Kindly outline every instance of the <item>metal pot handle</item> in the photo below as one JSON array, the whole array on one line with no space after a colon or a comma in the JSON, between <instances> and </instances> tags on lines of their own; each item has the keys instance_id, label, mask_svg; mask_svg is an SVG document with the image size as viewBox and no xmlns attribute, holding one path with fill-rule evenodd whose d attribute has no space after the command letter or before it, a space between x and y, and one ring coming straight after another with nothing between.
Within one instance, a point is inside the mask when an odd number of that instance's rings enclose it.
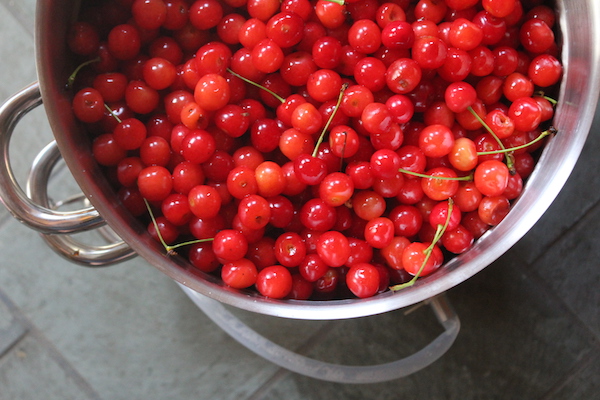
<instances>
[{"instance_id":1,"label":"metal pot handle","mask_svg":"<svg viewBox=\"0 0 600 400\"><path fill-rule=\"evenodd\" d=\"M78 241L67 234L41 234L47 245L59 254L70 261L89 267L98 267L111 265L130 258L137 255L129 245L122 240L108 227L102 226L97 228L109 243L102 245L92 245ZM52 170L61 157L57 144L54 140L46 146L37 156L34 161L27 182L27 193L33 202L49 209L53 210L61 205L87 199L82 195L54 204L50 204L47 191L49 181Z\"/></svg>"},{"instance_id":2,"label":"metal pot handle","mask_svg":"<svg viewBox=\"0 0 600 400\"><path fill-rule=\"evenodd\" d=\"M198 293L180 284L183 290L202 311L222 329L244 346L258 355L285 369L316 379L340 383L360 384L382 382L408 376L428 366L441 357L450 348L457 336L460 329L460 321L444 294L432 298L426 301L432 308L438 320L446 330L426 346L408 357L388 363L366 366L351 366L328 363L303 356L278 345L261 335L245 324L230 312L219 302Z\"/></svg>"},{"instance_id":3,"label":"metal pot handle","mask_svg":"<svg viewBox=\"0 0 600 400\"><path fill-rule=\"evenodd\" d=\"M13 130L22 117L42 103L38 82L31 84L7 100L0 108L0 148L3 158L0 164L0 200L16 219L36 230L45 233L71 233L94 228L104 224L103 220L93 207L89 207L75 211L59 211L48 208L34 202L24 193L14 176L10 163L9 154L9 145Z\"/></svg>"}]
</instances>

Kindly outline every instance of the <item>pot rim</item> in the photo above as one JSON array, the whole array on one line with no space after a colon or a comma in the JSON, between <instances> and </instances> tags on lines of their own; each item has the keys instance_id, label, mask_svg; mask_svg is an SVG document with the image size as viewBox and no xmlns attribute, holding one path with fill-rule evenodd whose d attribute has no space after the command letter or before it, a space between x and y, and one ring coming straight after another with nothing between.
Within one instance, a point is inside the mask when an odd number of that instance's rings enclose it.
<instances>
[{"instance_id":1,"label":"pot rim","mask_svg":"<svg viewBox=\"0 0 600 400\"><path fill-rule=\"evenodd\" d=\"M83 192L111 228L141 256L152 265L176 281L202 294L224 303L249 311L280 317L315 320L353 318L373 315L409 306L449 290L489 265L516 243L538 220L556 197L568 178L585 143L595 111L600 87L600 44L590 38L600 37L600 3L594 0L558 0L557 5L562 37L562 59L564 70L554 124L559 133L548 142L520 197L502 222L482 236L471 249L449 261L433 274L419 279L413 286L394 293L390 291L365 299L314 301L274 300L228 288L209 274L199 278L187 269L187 263L180 257L166 257L162 246L147 236L142 225L132 217L119 202L90 155L90 144L85 135L77 135L79 128L70 110L70 95L65 87L66 79L72 71L66 59L66 28L77 12L79 2L67 0L38 0L36 10L35 42L38 77L45 110L63 158Z\"/></svg>"}]
</instances>

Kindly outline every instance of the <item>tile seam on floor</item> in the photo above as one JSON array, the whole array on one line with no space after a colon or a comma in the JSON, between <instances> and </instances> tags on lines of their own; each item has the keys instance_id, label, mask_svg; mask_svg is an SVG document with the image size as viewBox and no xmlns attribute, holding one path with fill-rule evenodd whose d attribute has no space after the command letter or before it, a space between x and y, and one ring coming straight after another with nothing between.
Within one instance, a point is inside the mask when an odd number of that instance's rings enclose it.
<instances>
[{"instance_id":1,"label":"tile seam on floor","mask_svg":"<svg viewBox=\"0 0 600 400\"><path fill-rule=\"evenodd\" d=\"M16 346L26 337L29 332L29 330L27 326L23 326L23 327L22 331L17 334L11 341L9 344L1 348L0 349L0 360L6 355L12 351L15 347ZM9 331L14 325L14 324L8 329Z\"/></svg>"},{"instance_id":2,"label":"tile seam on floor","mask_svg":"<svg viewBox=\"0 0 600 400\"><path fill-rule=\"evenodd\" d=\"M596 342L600 341L600 336L593 331L591 327L586 323L581 318L552 287L550 282L536 271L529 268L528 273L536 279L539 285L543 287L545 291L551 293L555 299L559 301L564 310L568 312L578 323L584 327L588 334L589 334L594 338ZM582 217L578 219L568 228L564 231L562 235L551 242L546 248L547 249L551 248L561 241L566 236L575 230L577 226L585 221L591 213L598 212L597 208L600 209L600 200L598 200L589 207L582 216ZM532 266L541 260L546 252L543 252L529 263L527 263L528 266Z\"/></svg>"},{"instance_id":3,"label":"tile seam on floor","mask_svg":"<svg viewBox=\"0 0 600 400\"><path fill-rule=\"evenodd\" d=\"M102 398L94 389L90 384L74 367L55 346L43 333L22 311L0 287L0 301L4 303L15 320L20 323L26 328L27 334L24 334L16 343L23 339L28 334L38 341L40 345L46 349L50 357L74 384L80 389L92 400L102 400Z\"/></svg>"},{"instance_id":4,"label":"tile seam on floor","mask_svg":"<svg viewBox=\"0 0 600 400\"><path fill-rule=\"evenodd\" d=\"M539 400L552 400L554 396L558 393L577 377L577 375L583 371L587 366L591 365L594 360L598 358L600 353L600 349L597 349L596 352L591 352L588 354L577 363L573 367L565 376L567 376L563 380L558 382L539 398Z\"/></svg>"},{"instance_id":5,"label":"tile seam on floor","mask_svg":"<svg viewBox=\"0 0 600 400\"><path fill-rule=\"evenodd\" d=\"M308 353L324 340L324 337L333 330L335 321L329 321L314 333L304 342L295 348L294 351L298 354L304 355ZM282 367L279 367L269 379L267 380L250 395L246 400L260 400L278 383L293 372Z\"/></svg>"}]
</instances>

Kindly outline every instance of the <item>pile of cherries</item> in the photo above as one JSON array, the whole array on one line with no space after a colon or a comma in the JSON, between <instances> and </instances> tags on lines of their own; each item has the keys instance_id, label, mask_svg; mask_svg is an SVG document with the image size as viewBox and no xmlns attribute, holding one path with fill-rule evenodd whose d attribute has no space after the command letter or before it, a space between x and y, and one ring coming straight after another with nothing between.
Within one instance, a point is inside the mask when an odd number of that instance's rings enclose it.
<instances>
[{"instance_id":1,"label":"pile of cherries","mask_svg":"<svg viewBox=\"0 0 600 400\"><path fill-rule=\"evenodd\" d=\"M542 0L98 0L85 2L78 19L70 28L66 41L75 58L72 111L90 134L94 159L102 166L122 202L170 252L188 258L191 272L220 276L225 284L237 289L254 290L266 297L317 300L372 296L386 290L398 290L439 269L448 258L468 250L475 240L505 217L535 165L537 151L551 133L556 91L562 72L555 32L556 16L552 5Z\"/></svg>"}]
</instances>

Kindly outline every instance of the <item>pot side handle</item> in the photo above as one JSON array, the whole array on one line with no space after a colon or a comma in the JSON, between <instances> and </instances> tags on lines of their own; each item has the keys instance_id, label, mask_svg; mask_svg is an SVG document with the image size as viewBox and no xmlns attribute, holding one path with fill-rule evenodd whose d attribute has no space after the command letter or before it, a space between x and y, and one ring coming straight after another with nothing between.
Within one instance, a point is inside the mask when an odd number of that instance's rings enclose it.
<instances>
[{"instance_id":1,"label":"pot side handle","mask_svg":"<svg viewBox=\"0 0 600 400\"><path fill-rule=\"evenodd\" d=\"M101 267L115 264L136 256L134 250L115 233L106 226L101 226L96 229L107 244L94 245L82 242L77 240L69 234L56 234L40 233L47 245L57 253L70 261L88 267ZM61 157L57 144L54 140L46 146L37 156L33 162L27 181L27 193L34 203L53 210L63 205L82 202L86 202L87 198L83 194L52 204L48 196L47 190L52 170Z\"/></svg>"},{"instance_id":2,"label":"pot side handle","mask_svg":"<svg viewBox=\"0 0 600 400\"><path fill-rule=\"evenodd\" d=\"M230 312L219 302L198 293L180 284L181 288L208 317L232 337L247 348L272 363L296 373L316 379L338 383L353 384L362 384L383 382L405 377L417 372L430 365L441 357L451 346L455 340L460 330L460 320L450 305L445 294L439 295L425 301L430 305L438 320L445 329L442 333L426 346L413 354L402 359L387 363L365 366L354 366L333 364L310 358L291 351L276 344L255 331Z\"/></svg>"},{"instance_id":3,"label":"pot side handle","mask_svg":"<svg viewBox=\"0 0 600 400\"><path fill-rule=\"evenodd\" d=\"M0 199L7 209L15 218L31 228L44 233L71 233L91 229L102 225L104 221L93 207L90 207L75 211L59 211L48 208L34 202L26 195L14 176L10 162L9 151L10 140L15 127L22 117L42 103L41 94L39 88L39 84L36 82L31 84L7 100L0 108L0 149L2 156L0 163Z\"/></svg>"}]
</instances>

